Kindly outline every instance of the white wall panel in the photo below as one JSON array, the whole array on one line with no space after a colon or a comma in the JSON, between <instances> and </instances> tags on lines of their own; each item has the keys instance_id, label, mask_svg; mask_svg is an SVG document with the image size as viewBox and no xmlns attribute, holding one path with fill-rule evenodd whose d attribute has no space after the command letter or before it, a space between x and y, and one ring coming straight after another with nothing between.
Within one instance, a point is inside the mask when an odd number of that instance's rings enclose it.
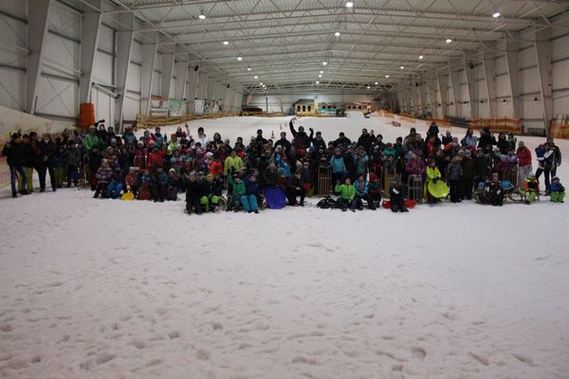
<instances>
[{"instance_id":1,"label":"white wall panel","mask_svg":"<svg viewBox=\"0 0 569 379\"><path fill-rule=\"evenodd\" d=\"M18 70L8 69L0 67L0 105L14 109L24 111L26 98L25 97L25 72Z\"/></svg>"},{"instance_id":2,"label":"white wall panel","mask_svg":"<svg viewBox=\"0 0 569 379\"><path fill-rule=\"evenodd\" d=\"M114 47L114 30L109 27L105 25L101 25L100 30L99 40L98 47L99 48L107 52L112 52Z\"/></svg>"},{"instance_id":3,"label":"white wall panel","mask_svg":"<svg viewBox=\"0 0 569 379\"><path fill-rule=\"evenodd\" d=\"M129 72L127 77L127 81L126 88L129 90L134 91L140 93L141 89L140 83L141 81L141 67L135 64L131 63L129 68Z\"/></svg>"},{"instance_id":4,"label":"white wall panel","mask_svg":"<svg viewBox=\"0 0 569 379\"><path fill-rule=\"evenodd\" d=\"M113 57L105 53L97 52L96 55L95 64L93 68L94 72L94 80L99 83L107 84L111 85L114 84L112 75L113 73Z\"/></svg>"},{"instance_id":5,"label":"white wall panel","mask_svg":"<svg viewBox=\"0 0 569 379\"><path fill-rule=\"evenodd\" d=\"M78 82L41 76L39 81L38 94L38 99L36 105L36 113L47 114L56 116L71 117L77 117L79 108L79 86Z\"/></svg>"},{"instance_id":6,"label":"white wall panel","mask_svg":"<svg viewBox=\"0 0 569 379\"><path fill-rule=\"evenodd\" d=\"M81 18L80 14L59 2L53 0L48 25L48 29L56 32L65 36L79 40L81 32ZM30 6L33 6L33 2L30 2Z\"/></svg>"}]
</instances>

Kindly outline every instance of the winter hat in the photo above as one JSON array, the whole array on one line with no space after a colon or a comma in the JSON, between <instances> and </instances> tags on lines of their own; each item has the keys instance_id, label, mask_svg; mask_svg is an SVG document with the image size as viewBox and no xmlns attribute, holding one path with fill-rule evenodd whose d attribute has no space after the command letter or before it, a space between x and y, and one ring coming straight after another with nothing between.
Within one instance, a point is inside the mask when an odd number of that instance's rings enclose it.
<instances>
[{"instance_id":1,"label":"winter hat","mask_svg":"<svg viewBox=\"0 0 569 379\"><path fill-rule=\"evenodd\" d=\"M175 169L171 168L169 171L169 173L175 173L176 172Z\"/></svg>"},{"instance_id":2,"label":"winter hat","mask_svg":"<svg viewBox=\"0 0 569 379\"><path fill-rule=\"evenodd\" d=\"M555 181L559 181L560 179L556 176L555 176L550 180Z\"/></svg>"}]
</instances>

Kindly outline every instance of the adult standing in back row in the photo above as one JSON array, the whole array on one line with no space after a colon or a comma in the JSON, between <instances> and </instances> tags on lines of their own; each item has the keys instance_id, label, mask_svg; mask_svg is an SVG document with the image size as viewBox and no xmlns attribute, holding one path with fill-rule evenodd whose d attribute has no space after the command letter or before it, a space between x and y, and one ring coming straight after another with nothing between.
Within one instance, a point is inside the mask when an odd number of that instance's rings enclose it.
<instances>
[{"instance_id":1,"label":"adult standing in back row","mask_svg":"<svg viewBox=\"0 0 569 379\"><path fill-rule=\"evenodd\" d=\"M26 178L26 174L24 169L24 165L26 160L26 152L24 144L22 144L20 133L15 133L11 136L11 140L4 147L2 151L2 155L7 157L7 162L9 166L10 170L12 197L17 198L17 187L16 189L17 176L20 175L24 187L21 192L23 195L28 194L25 188Z\"/></svg>"}]
</instances>

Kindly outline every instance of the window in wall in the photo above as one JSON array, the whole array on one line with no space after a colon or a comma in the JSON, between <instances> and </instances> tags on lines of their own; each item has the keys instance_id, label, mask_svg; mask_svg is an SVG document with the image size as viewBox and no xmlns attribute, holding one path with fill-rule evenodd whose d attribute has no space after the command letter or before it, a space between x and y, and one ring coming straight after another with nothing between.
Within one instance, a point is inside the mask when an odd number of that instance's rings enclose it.
<instances>
[{"instance_id":1,"label":"window in wall","mask_svg":"<svg viewBox=\"0 0 569 379\"><path fill-rule=\"evenodd\" d=\"M310 104L307 108L307 111L310 112L311 112L311 108Z\"/></svg>"},{"instance_id":2,"label":"window in wall","mask_svg":"<svg viewBox=\"0 0 569 379\"><path fill-rule=\"evenodd\" d=\"M301 106L299 105L297 105L297 111L300 112L301 110Z\"/></svg>"},{"instance_id":3,"label":"window in wall","mask_svg":"<svg viewBox=\"0 0 569 379\"><path fill-rule=\"evenodd\" d=\"M306 111L306 107L304 104L302 107L302 111L305 112Z\"/></svg>"}]
</instances>

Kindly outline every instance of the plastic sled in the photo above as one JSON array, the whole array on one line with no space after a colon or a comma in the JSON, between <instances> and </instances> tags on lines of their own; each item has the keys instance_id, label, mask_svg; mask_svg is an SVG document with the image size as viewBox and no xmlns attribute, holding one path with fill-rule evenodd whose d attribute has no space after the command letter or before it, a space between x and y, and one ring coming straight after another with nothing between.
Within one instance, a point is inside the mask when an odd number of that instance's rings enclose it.
<instances>
[{"instance_id":1,"label":"plastic sled","mask_svg":"<svg viewBox=\"0 0 569 379\"><path fill-rule=\"evenodd\" d=\"M285 207L286 203L286 198L285 194L283 190L279 188L267 188L265 191L265 199L267 207L271 209L280 209Z\"/></svg>"},{"instance_id":2,"label":"plastic sled","mask_svg":"<svg viewBox=\"0 0 569 379\"><path fill-rule=\"evenodd\" d=\"M449 193L449 189L447 185L444 181L440 180L439 179L436 183L431 181L428 184L428 190L431 196L438 199L446 197Z\"/></svg>"},{"instance_id":3,"label":"plastic sled","mask_svg":"<svg viewBox=\"0 0 569 379\"><path fill-rule=\"evenodd\" d=\"M121 197L121 200L127 201L134 200L134 195L131 191L127 191L129 192L125 192Z\"/></svg>"},{"instance_id":4,"label":"plastic sled","mask_svg":"<svg viewBox=\"0 0 569 379\"><path fill-rule=\"evenodd\" d=\"M386 209L390 209L391 208L391 204L390 200L383 200L382 206Z\"/></svg>"}]
</instances>

